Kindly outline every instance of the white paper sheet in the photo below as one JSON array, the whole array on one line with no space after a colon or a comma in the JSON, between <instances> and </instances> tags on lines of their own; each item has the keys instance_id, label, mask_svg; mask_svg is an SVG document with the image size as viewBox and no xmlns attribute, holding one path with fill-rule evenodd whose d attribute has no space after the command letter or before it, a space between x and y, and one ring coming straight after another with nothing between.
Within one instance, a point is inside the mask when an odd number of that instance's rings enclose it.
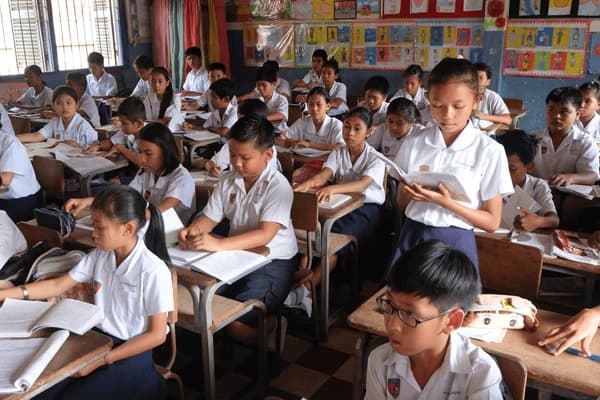
<instances>
[{"instance_id":1,"label":"white paper sheet","mask_svg":"<svg viewBox=\"0 0 600 400\"><path fill-rule=\"evenodd\" d=\"M261 255L251 252L240 250L231 250L229 251L222 251L213 253L205 257L191 263L192 268L226 282L230 284L253 272L262 266L268 263L269 259Z\"/></svg>"},{"instance_id":2,"label":"white paper sheet","mask_svg":"<svg viewBox=\"0 0 600 400\"><path fill-rule=\"evenodd\" d=\"M518 207L531 210L535 202L535 200L525 191L520 186L515 186L513 194L508 198L503 206L502 213L502 227L509 229L513 228L515 218L518 216L523 215L518 209Z\"/></svg>"}]
</instances>

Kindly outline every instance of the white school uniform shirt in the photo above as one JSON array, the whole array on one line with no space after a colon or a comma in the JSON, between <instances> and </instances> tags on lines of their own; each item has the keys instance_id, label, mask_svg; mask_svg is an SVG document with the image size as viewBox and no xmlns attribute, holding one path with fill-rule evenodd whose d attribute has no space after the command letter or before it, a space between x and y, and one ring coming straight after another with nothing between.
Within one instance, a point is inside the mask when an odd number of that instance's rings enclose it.
<instances>
[{"instance_id":1,"label":"white school uniform shirt","mask_svg":"<svg viewBox=\"0 0 600 400\"><path fill-rule=\"evenodd\" d=\"M13 179L8 187L8 191L0 194L0 198L5 200L22 198L36 193L40 190L40 186L36 178L36 176L24 145L19 141L15 135L0 134L0 172L10 172L14 173Z\"/></svg>"},{"instance_id":2,"label":"white school uniform shirt","mask_svg":"<svg viewBox=\"0 0 600 400\"><path fill-rule=\"evenodd\" d=\"M478 104L477 108L481 112L490 115L494 115L511 114L507 106L501 96L497 93L489 89L485 89L482 99ZM493 122L473 117L472 118L474 126L480 129L486 128L492 125Z\"/></svg>"},{"instance_id":3,"label":"white school uniform shirt","mask_svg":"<svg viewBox=\"0 0 600 400\"><path fill-rule=\"evenodd\" d=\"M37 107L52 106L53 90L46 86L45 85L40 93L36 95L34 87L28 87L21 97L16 101L23 105Z\"/></svg>"},{"instance_id":4,"label":"white school uniform shirt","mask_svg":"<svg viewBox=\"0 0 600 400\"><path fill-rule=\"evenodd\" d=\"M373 112L369 110L368 106L365 99L364 101L359 102L357 106L362 107L370 111L370 112L372 120L372 125L381 125L386 122L387 112L389 105L389 103L385 100L377 111Z\"/></svg>"},{"instance_id":5,"label":"white school uniform shirt","mask_svg":"<svg viewBox=\"0 0 600 400\"><path fill-rule=\"evenodd\" d=\"M346 85L338 81L334 81L333 85L328 91L331 100L338 98L340 98L344 101L336 108L331 108L327 113L328 115L333 116L339 115L344 113L349 110L347 103L347 89Z\"/></svg>"},{"instance_id":6,"label":"white school uniform shirt","mask_svg":"<svg viewBox=\"0 0 600 400\"><path fill-rule=\"evenodd\" d=\"M532 208L533 211L542 216L548 213L552 212L558 215L553 198L551 190L548 184L545 180L527 174L522 189L532 197L536 201Z\"/></svg>"},{"instance_id":7,"label":"white school uniform shirt","mask_svg":"<svg viewBox=\"0 0 600 400\"><path fill-rule=\"evenodd\" d=\"M202 67L196 70L193 69L189 71L184 82L183 87L184 91L206 92L210 86L210 82L208 78L208 73L204 67Z\"/></svg>"},{"instance_id":8,"label":"white school uniform shirt","mask_svg":"<svg viewBox=\"0 0 600 400\"><path fill-rule=\"evenodd\" d=\"M2 104L0 104L0 124L2 125L0 128L0 135L3 134L15 135L15 133L9 116L6 110Z\"/></svg>"},{"instance_id":9,"label":"white school uniform shirt","mask_svg":"<svg viewBox=\"0 0 600 400\"><path fill-rule=\"evenodd\" d=\"M135 87L130 96L133 97L144 98L151 92L149 82L148 80L139 79Z\"/></svg>"},{"instance_id":10,"label":"white school uniform shirt","mask_svg":"<svg viewBox=\"0 0 600 400\"><path fill-rule=\"evenodd\" d=\"M330 144L344 143L342 132L343 123L339 120L328 115L327 114L319 130L317 132L312 116L307 116L299 119L290 127L286 133L287 136L295 140L303 140L315 143Z\"/></svg>"},{"instance_id":11,"label":"white school uniform shirt","mask_svg":"<svg viewBox=\"0 0 600 400\"><path fill-rule=\"evenodd\" d=\"M284 115L284 119L280 122L273 125L276 131L281 131L287 129L288 109L288 101L286 97L275 92L274 91L272 96L268 103L266 103L268 110L268 115L278 112L282 113ZM259 95L259 99L264 102L264 97L260 96Z\"/></svg>"},{"instance_id":12,"label":"white school uniform shirt","mask_svg":"<svg viewBox=\"0 0 600 400\"><path fill-rule=\"evenodd\" d=\"M91 73L86 76L87 82L87 93L91 96L114 96L118 93L118 88L116 80L114 76L104 71L100 78L96 79Z\"/></svg>"},{"instance_id":13,"label":"white school uniform shirt","mask_svg":"<svg viewBox=\"0 0 600 400\"><path fill-rule=\"evenodd\" d=\"M227 217L230 223L230 236L238 235L258 228L260 222L273 222L279 224L280 228L274 237L267 245L269 249L268 259L289 259L295 256L297 252L297 243L290 217L293 195L292 189L286 178L279 172L270 168L265 168L250 190L246 193L243 177L235 171L229 171L222 175L203 212L205 216L214 221L219 222Z\"/></svg>"},{"instance_id":14,"label":"white school uniform shirt","mask_svg":"<svg viewBox=\"0 0 600 400\"><path fill-rule=\"evenodd\" d=\"M101 330L122 340L126 340L146 332L149 328L149 317L155 315L172 311L174 307L173 300L173 291L170 273L165 263L146 247L142 238L138 237L136 246L117 268L114 252L95 249L85 257L68 273L73 280L82 283L88 282L93 283L95 291L95 304L101 308L104 314L104 318L98 326Z\"/></svg>"},{"instance_id":15,"label":"white school uniform shirt","mask_svg":"<svg viewBox=\"0 0 600 400\"><path fill-rule=\"evenodd\" d=\"M313 83L316 86L323 86L323 84L321 76L317 74L314 70L311 69L303 78L302 80L307 84Z\"/></svg>"},{"instance_id":16,"label":"white school uniform shirt","mask_svg":"<svg viewBox=\"0 0 600 400\"><path fill-rule=\"evenodd\" d=\"M414 97L403 88L400 89L393 95L392 100L399 97L405 98L413 102L417 108L417 109L421 110L429 107L429 101L425 95L425 91L423 87L419 87Z\"/></svg>"},{"instance_id":17,"label":"white school uniform shirt","mask_svg":"<svg viewBox=\"0 0 600 400\"><path fill-rule=\"evenodd\" d=\"M211 100L211 91L207 90L199 97L197 102L201 108L204 107L208 107L208 111L213 112L214 110ZM230 104L236 107L238 106L238 104L236 96L233 96L230 101Z\"/></svg>"},{"instance_id":18,"label":"white school uniform shirt","mask_svg":"<svg viewBox=\"0 0 600 400\"><path fill-rule=\"evenodd\" d=\"M74 117L66 128L64 127L62 118L58 117L52 119L38 131L43 136L47 139L51 138L55 138L57 134L60 134L60 140L74 140L81 146L90 145L98 141L97 131L93 128L89 122L82 117L79 113L75 113Z\"/></svg>"},{"instance_id":19,"label":"white school uniform shirt","mask_svg":"<svg viewBox=\"0 0 600 400\"><path fill-rule=\"evenodd\" d=\"M223 127L230 128L234 125L237 120L237 107L231 104L230 102L221 117L220 112L221 111L217 110L212 111L210 115L203 125L204 128L214 127L219 128Z\"/></svg>"},{"instance_id":20,"label":"white school uniform shirt","mask_svg":"<svg viewBox=\"0 0 600 400\"><path fill-rule=\"evenodd\" d=\"M0 271L8 260L13 256L27 250L27 243L23 235L20 230L4 210L0 210Z\"/></svg>"},{"instance_id":21,"label":"white school uniform shirt","mask_svg":"<svg viewBox=\"0 0 600 400\"><path fill-rule=\"evenodd\" d=\"M346 183L360 180L364 176L369 176L372 180L371 184L362 193L365 197L365 203L373 203L381 205L385 199L385 191L383 186L385 174L385 165L383 161L373 154L377 151L365 142L365 147L360 155L354 164L352 164L349 151L346 146L337 148L332 151L321 168L328 168L333 172L333 176L336 184Z\"/></svg>"},{"instance_id":22,"label":"white school uniform shirt","mask_svg":"<svg viewBox=\"0 0 600 400\"><path fill-rule=\"evenodd\" d=\"M409 357L396 353L388 342L373 350L369 356L366 377L366 389L365 400L399 400L440 399L499 400L503 399L501 387L502 375L496 363L490 355L456 332L452 332L449 337L450 342L441 365L433 374L422 389L417 382L412 372Z\"/></svg>"},{"instance_id":23,"label":"white school uniform shirt","mask_svg":"<svg viewBox=\"0 0 600 400\"><path fill-rule=\"evenodd\" d=\"M582 131L589 135L595 143L600 143L600 115L594 112L594 115L587 125L583 127L583 124L580 120L576 120L575 125Z\"/></svg>"},{"instance_id":24,"label":"white school uniform shirt","mask_svg":"<svg viewBox=\"0 0 600 400\"><path fill-rule=\"evenodd\" d=\"M98 109L94 99L88 94L84 93L80 99L80 104L79 109L85 112L89 118L94 128L100 127L100 119Z\"/></svg>"},{"instance_id":25,"label":"white school uniform shirt","mask_svg":"<svg viewBox=\"0 0 600 400\"><path fill-rule=\"evenodd\" d=\"M465 188L471 202L459 202L464 206L474 209L480 209L484 201L490 200L498 195L504 195L513 193L513 186L504 149L499 143L483 134L469 122L450 146L446 147L442 134L437 126L427 128L416 135L409 135L401 146L394 162L404 171L408 173L421 171L426 168L432 172L446 172L455 175ZM453 226L466 229L473 229L472 225L449 210L433 203L422 201L410 201L405 212L407 217L426 225L438 227L446 227Z\"/></svg>"},{"instance_id":26,"label":"white school uniform shirt","mask_svg":"<svg viewBox=\"0 0 600 400\"><path fill-rule=\"evenodd\" d=\"M275 90L278 93L287 97L291 97L291 92L290 85L288 81L282 78L278 78L276 83Z\"/></svg>"},{"instance_id":27,"label":"white school uniform shirt","mask_svg":"<svg viewBox=\"0 0 600 400\"><path fill-rule=\"evenodd\" d=\"M136 136L132 134L130 135L126 134L121 130L117 131L110 139L113 145L116 144L121 144L126 146L130 150L135 152L139 152L139 147L138 149L137 143Z\"/></svg>"},{"instance_id":28,"label":"white school uniform shirt","mask_svg":"<svg viewBox=\"0 0 600 400\"><path fill-rule=\"evenodd\" d=\"M141 169L130 183L129 186L141 193L144 198L158 208L162 201L169 196L179 200L180 204L175 210L178 215L183 222L187 222L195 210L195 185L192 177L188 170L180 164L170 174L161 176L155 179L154 174Z\"/></svg>"},{"instance_id":29,"label":"white school uniform shirt","mask_svg":"<svg viewBox=\"0 0 600 400\"><path fill-rule=\"evenodd\" d=\"M150 92L146 98L143 101L145 108L146 120L151 121L155 121L159 119L160 107L161 102L155 92ZM172 100L170 104L167 108L165 112L163 117L169 117L173 118L178 112Z\"/></svg>"},{"instance_id":30,"label":"white school uniform shirt","mask_svg":"<svg viewBox=\"0 0 600 400\"><path fill-rule=\"evenodd\" d=\"M220 167L221 172L227 170L225 169L233 170L230 161L229 142L227 141L221 148L218 152L214 154L210 160ZM275 146L273 146L273 155L269 161L266 167L281 172L281 168L277 156L277 151Z\"/></svg>"},{"instance_id":31,"label":"white school uniform shirt","mask_svg":"<svg viewBox=\"0 0 600 400\"><path fill-rule=\"evenodd\" d=\"M406 134L399 139L393 136L389 131L387 124L383 124L377 127L373 133L367 138L367 143L390 159L394 159L399 150L401 145L408 136L419 132L425 128L421 124L413 123Z\"/></svg>"},{"instance_id":32,"label":"white school uniform shirt","mask_svg":"<svg viewBox=\"0 0 600 400\"><path fill-rule=\"evenodd\" d=\"M598 179L599 163L598 152L596 144L591 137L573 125L572 129L563 140L557 149L554 148L548 129L546 129L536 136L541 137L535 159L535 166L532 175L548 180L552 176L556 174L571 173L594 172Z\"/></svg>"}]
</instances>

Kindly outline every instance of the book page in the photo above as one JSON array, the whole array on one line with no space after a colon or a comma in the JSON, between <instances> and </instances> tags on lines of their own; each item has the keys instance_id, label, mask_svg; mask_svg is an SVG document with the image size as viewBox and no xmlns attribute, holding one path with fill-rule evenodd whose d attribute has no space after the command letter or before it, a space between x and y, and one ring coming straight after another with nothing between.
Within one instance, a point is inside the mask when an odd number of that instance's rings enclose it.
<instances>
[{"instance_id":1,"label":"book page","mask_svg":"<svg viewBox=\"0 0 600 400\"><path fill-rule=\"evenodd\" d=\"M213 253L206 257L191 263L192 268L226 282L230 284L251 273L269 262L269 259L261 255L251 252L240 250L231 250L227 251L221 251Z\"/></svg>"},{"instance_id":2,"label":"book page","mask_svg":"<svg viewBox=\"0 0 600 400\"><path fill-rule=\"evenodd\" d=\"M523 214L517 209L519 207L531 210L535 202L533 198L524 190L520 186L515 186L513 194L508 198L503 206L501 219L502 221L502 227L509 229L513 228L515 218Z\"/></svg>"},{"instance_id":3,"label":"book page","mask_svg":"<svg viewBox=\"0 0 600 400\"><path fill-rule=\"evenodd\" d=\"M173 265L179 266L183 266L188 264L192 262L205 257L212 253L204 251L196 250L185 250L180 248L176 246L172 246L167 249Z\"/></svg>"},{"instance_id":4,"label":"book page","mask_svg":"<svg viewBox=\"0 0 600 400\"><path fill-rule=\"evenodd\" d=\"M530 233L520 233L522 234L515 233L511 236L510 241L525 245L539 248L543 253L544 257L557 258L553 255L552 248L552 239L550 235L528 232Z\"/></svg>"},{"instance_id":5,"label":"book page","mask_svg":"<svg viewBox=\"0 0 600 400\"><path fill-rule=\"evenodd\" d=\"M163 222L165 235L165 242L167 247L171 247L177 245L179 231L184 228L183 224L173 208L170 208L162 213Z\"/></svg>"},{"instance_id":6,"label":"book page","mask_svg":"<svg viewBox=\"0 0 600 400\"><path fill-rule=\"evenodd\" d=\"M72 299L65 299L54 305L33 327L34 330L50 327L70 330L78 335L82 335L101 322L104 317L102 309L96 305Z\"/></svg>"},{"instance_id":7,"label":"book page","mask_svg":"<svg viewBox=\"0 0 600 400\"><path fill-rule=\"evenodd\" d=\"M319 208L326 209L334 209L344 203L351 199L351 196L343 194L333 194L328 202L324 202L319 204Z\"/></svg>"},{"instance_id":8,"label":"book page","mask_svg":"<svg viewBox=\"0 0 600 400\"><path fill-rule=\"evenodd\" d=\"M28 363L33 360L35 356L46 340L46 338L33 338L29 339L0 339L0 354L2 354L2 363L0 363L0 393L14 393L27 390L26 387L17 386L17 382L25 369Z\"/></svg>"},{"instance_id":9,"label":"book page","mask_svg":"<svg viewBox=\"0 0 600 400\"><path fill-rule=\"evenodd\" d=\"M436 191L439 183L443 183L447 188L451 196L455 200L465 202L470 202L469 198L464 187L457 177L449 173L435 172L414 172L405 175L404 179L409 185L417 181L421 186L430 188Z\"/></svg>"},{"instance_id":10,"label":"book page","mask_svg":"<svg viewBox=\"0 0 600 400\"><path fill-rule=\"evenodd\" d=\"M53 305L52 303L24 300L6 299L0 310L0 338L11 337L30 337L33 327L36 323Z\"/></svg>"},{"instance_id":11,"label":"book page","mask_svg":"<svg viewBox=\"0 0 600 400\"><path fill-rule=\"evenodd\" d=\"M187 138L197 141L212 140L220 138L221 137L217 134L206 130L201 130L203 131L188 131L183 135Z\"/></svg>"}]
</instances>

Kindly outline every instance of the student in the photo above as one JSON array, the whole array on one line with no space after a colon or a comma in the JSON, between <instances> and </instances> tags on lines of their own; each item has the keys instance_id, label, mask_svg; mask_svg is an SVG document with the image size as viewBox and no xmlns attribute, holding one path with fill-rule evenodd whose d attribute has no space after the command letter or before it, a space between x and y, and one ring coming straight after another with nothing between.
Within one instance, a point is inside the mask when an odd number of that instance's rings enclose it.
<instances>
[{"instance_id":1,"label":"student","mask_svg":"<svg viewBox=\"0 0 600 400\"><path fill-rule=\"evenodd\" d=\"M479 94L481 98L473 112L473 125L477 128L484 130L495 123L503 124L509 126L512 124L512 118L508 108L499 94L489 89L488 88L491 82L492 74L491 68L486 63L475 63L474 65L477 71L479 82Z\"/></svg>"},{"instance_id":2,"label":"student","mask_svg":"<svg viewBox=\"0 0 600 400\"><path fill-rule=\"evenodd\" d=\"M580 130L575 123L580 114L582 99L580 92L574 87L561 87L551 91L546 98L546 116L547 128L537 135L541 140L535 159L535 167L532 174L547 180L551 186L562 186L572 184L592 185L598 178L599 165L598 150L595 143L591 137Z\"/></svg>"},{"instance_id":3,"label":"student","mask_svg":"<svg viewBox=\"0 0 600 400\"><path fill-rule=\"evenodd\" d=\"M384 180L385 172L385 164L373 153L377 152L365 141L370 125L371 116L367 109L360 107L355 107L347 113L343 125L343 138L346 145L333 150L323 165L321 172L306 181L295 186L294 191L304 192L316 189L318 202L325 202L331 200L332 195L338 193L361 193L365 196L364 205L339 219L333 225L332 232L341 233L355 236L358 240L361 260L365 260L370 256L369 251L379 227L381 206L385 200ZM313 271L312 283L319 284L321 271L318 265ZM332 256L329 262L331 271L337 263L337 256ZM334 184L326 185L330 179L334 179ZM309 295L302 287L304 297Z\"/></svg>"},{"instance_id":4,"label":"student","mask_svg":"<svg viewBox=\"0 0 600 400\"><path fill-rule=\"evenodd\" d=\"M100 119L97 105L92 97L86 93L87 89L87 80L85 74L78 72L69 72L66 77L66 84L74 89L79 99L79 107L78 111L87 119L88 119L94 128L100 127Z\"/></svg>"},{"instance_id":5,"label":"student","mask_svg":"<svg viewBox=\"0 0 600 400\"><path fill-rule=\"evenodd\" d=\"M112 97L116 96L118 89L117 83L115 77L104 70L104 56L97 52L93 52L88 55L88 67L90 72L87 76L87 86L89 95L96 97Z\"/></svg>"},{"instance_id":6,"label":"student","mask_svg":"<svg viewBox=\"0 0 600 400\"><path fill-rule=\"evenodd\" d=\"M312 148L322 150L332 150L345 144L342 135L342 122L336 118L330 117L327 113L330 108L330 98L328 92L322 87L315 87L309 91L307 98L307 108L310 115L297 120L286 132L282 133L282 138L276 140L277 144L287 147L292 147Z\"/></svg>"},{"instance_id":7,"label":"student","mask_svg":"<svg viewBox=\"0 0 600 400\"><path fill-rule=\"evenodd\" d=\"M273 60L269 60L264 62L262 67L266 68L270 68L274 70L276 74L277 80L275 87L275 92L280 94L286 97L289 101L291 94L290 86L289 82L281 77L279 72L280 70L278 61ZM258 97L258 92L255 88L254 90L243 95L238 97L239 101L241 101L252 98Z\"/></svg>"},{"instance_id":8,"label":"student","mask_svg":"<svg viewBox=\"0 0 600 400\"><path fill-rule=\"evenodd\" d=\"M239 119L231 129L229 143L231 162L234 169L221 177L202 215L179 233L179 243L183 248L210 251L250 249L261 246L268 246L270 263L250 274L226 288L223 294L242 302L251 299L259 299L265 304L269 313L277 313L280 309L293 281L293 275L297 268L297 244L290 218L293 195L291 187L283 175L267 166L272 155L274 133L272 125L265 119L260 119L252 116ZM255 325L255 313L247 314L231 325L232 332L235 336L247 339L253 336L255 332L248 325ZM226 217L230 223L230 231L228 237L218 238L209 234Z\"/></svg>"},{"instance_id":9,"label":"student","mask_svg":"<svg viewBox=\"0 0 600 400\"><path fill-rule=\"evenodd\" d=\"M463 252L478 266L477 251L473 229L475 227L492 232L499 227L501 218L502 196L513 192L507 161L502 146L473 127L470 121L471 110L476 106L478 91L478 79L476 70L470 62L463 59L445 58L433 68L429 78L429 97L431 110L436 126L424 130L418 135L409 135L400 148L395 161L400 168L408 173L420 171L445 172L454 174L465 188L470 202L458 202L452 199L442 182L435 190L423 187L417 182L407 185L402 184L398 191L398 202L400 209L405 209L406 218L399 236L399 242L394 259L424 241L431 239L438 239Z\"/></svg>"},{"instance_id":10,"label":"student","mask_svg":"<svg viewBox=\"0 0 600 400\"><path fill-rule=\"evenodd\" d=\"M385 124L381 125L367 138L367 142L375 149L379 151L389 158L394 159L399 150L401 145L408 136L412 134L416 134L425 128L420 123L420 114L413 102L405 98L400 97L393 100L388 104Z\"/></svg>"},{"instance_id":11,"label":"student","mask_svg":"<svg viewBox=\"0 0 600 400\"><path fill-rule=\"evenodd\" d=\"M6 211L10 218L16 222L29 220L34 217L33 211L37 204L40 187L25 148L15 135L0 134L0 187L7 187L8 191L4 192L0 192L0 209Z\"/></svg>"},{"instance_id":12,"label":"student","mask_svg":"<svg viewBox=\"0 0 600 400\"><path fill-rule=\"evenodd\" d=\"M152 71L154 67L154 64L151 58L144 55L139 55L141 56L136 57L133 64L134 69L139 79L135 87L130 96L137 97L142 99L146 98L150 91L150 80Z\"/></svg>"},{"instance_id":13,"label":"student","mask_svg":"<svg viewBox=\"0 0 600 400\"><path fill-rule=\"evenodd\" d=\"M502 399L501 383L502 379L501 373L493 358L456 331L462 325L466 312L476 300L481 290L478 273L470 259L462 253L437 240L431 240L417 246L402 256L394 265L388 278L386 293L376 299L382 313L389 342L373 350L369 356L366 375L366 400L435 398L478 399Z\"/></svg>"},{"instance_id":14,"label":"student","mask_svg":"<svg viewBox=\"0 0 600 400\"><path fill-rule=\"evenodd\" d=\"M146 109L146 119L150 121L158 121L167 124L178 112L174 104L173 99L174 95L169 73L164 67L154 67L152 71L150 81L151 87L151 91L143 101Z\"/></svg>"},{"instance_id":15,"label":"student","mask_svg":"<svg viewBox=\"0 0 600 400\"><path fill-rule=\"evenodd\" d=\"M277 79L275 71L271 69L262 67L257 71L256 80L256 87L259 93L259 99L265 103L269 111L267 118L273 125L276 131L279 132L287 128L288 108L288 102L285 97L275 92L275 86Z\"/></svg>"},{"instance_id":16,"label":"student","mask_svg":"<svg viewBox=\"0 0 600 400\"><path fill-rule=\"evenodd\" d=\"M593 308L587 308L582 310L562 325L551 330L547 334L543 339L538 342L538 345L543 346L550 345L557 348L552 354L558 355L576 343L580 342L581 351L585 356L589 357L592 353L590 349L590 344L598 330L600 323L600 305Z\"/></svg>"},{"instance_id":17,"label":"student","mask_svg":"<svg viewBox=\"0 0 600 400\"><path fill-rule=\"evenodd\" d=\"M40 67L36 65L30 65L25 68L24 75L24 79L28 86L27 90L23 94L17 101L18 104L29 107L44 107L52 105L53 94L53 90L48 87L44 81L42 75L42 71Z\"/></svg>"},{"instance_id":18,"label":"student","mask_svg":"<svg viewBox=\"0 0 600 400\"><path fill-rule=\"evenodd\" d=\"M294 87L311 89L316 86L322 86L323 84L321 77L322 72L322 68L328 57L327 52L323 49L317 49L312 53L311 64L311 70L301 79L293 81Z\"/></svg>"},{"instance_id":19,"label":"student","mask_svg":"<svg viewBox=\"0 0 600 400\"><path fill-rule=\"evenodd\" d=\"M396 92L392 98L402 97L411 100L417 107L420 111L429 107L429 101L425 95L425 91L422 86L423 76L424 74L422 68L416 64L411 64L403 73L403 83L404 87Z\"/></svg>"},{"instance_id":20,"label":"student","mask_svg":"<svg viewBox=\"0 0 600 400\"><path fill-rule=\"evenodd\" d=\"M214 111L211 101L210 90L207 90L199 97L197 102L186 102L181 105L184 110L194 110L203 109L207 106L209 112ZM215 82L221 79L226 78L226 67L224 64L216 62L218 63L212 63L207 66L208 76L209 81L211 85ZM233 95L231 99L231 103L235 106L237 106L237 101L235 96Z\"/></svg>"},{"instance_id":21,"label":"student","mask_svg":"<svg viewBox=\"0 0 600 400\"><path fill-rule=\"evenodd\" d=\"M205 122L203 126L205 129L218 134L222 137L226 138L231 127L237 120L237 107L231 102L235 95L235 87L232 81L226 78L223 78L213 83L212 83L209 90L211 103L214 110Z\"/></svg>"},{"instance_id":22,"label":"student","mask_svg":"<svg viewBox=\"0 0 600 400\"><path fill-rule=\"evenodd\" d=\"M12 123L8 114L6 110L2 104L0 102L0 135L5 134L11 135L15 135L15 132L13 128Z\"/></svg>"},{"instance_id":23,"label":"student","mask_svg":"<svg viewBox=\"0 0 600 400\"><path fill-rule=\"evenodd\" d=\"M200 47L189 47L185 52L186 61L191 68L187 75L183 85L183 95L199 95L205 92L209 89L210 83L206 69L202 66L202 53Z\"/></svg>"},{"instance_id":24,"label":"student","mask_svg":"<svg viewBox=\"0 0 600 400\"><path fill-rule=\"evenodd\" d=\"M116 185L107 188L96 197L91 205L94 240L97 247L67 273L54 279L44 280L0 291L0 301L9 298L32 300L45 299L59 295L73 288L80 283L93 283L95 290L95 304L104 311L105 318L96 328L113 339L113 348L105 355L76 374L77 379L69 378L38 395L35 399L63 399L108 398L135 398L160 399L166 392L163 378L156 371L152 357L152 350L164 342L167 330L167 313L173 310L173 291L169 270L165 264L170 262L164 239L162 218L155 206L146 202L136 191L125 186ZM149 213L149 225L143 241L137 233L146 221Z\"/></svg>"},{"instance_id":25,"label":"student","mask_svg":"<svg viewBox=\"0 0 600 400\"><path fill-rule=\"evenodd\" d=\"M514 222L514 227L520 232L529 232L541 228L555 228L560 224L550 188L545 180L531 176L529 172L534 169L534 159L538 145L538 140L521 130L507 130L503 135L496 138L499 143L503 145L508 159L509 169L513 185L520 187L534 199L535 203L531 210L522 208L518 209L525 215L517 217Z\"/></svg>"},{"instance_id":26,"label":"student","mask_svg":"<svg viewBox=\"0 0 600 400\"><path fill-rule=\"evenodd\" d=\"M87 120L84 119L77 111L79 107L79 100L77 94L73 88L69 86L59 86L54 90L53 97L53 106L57 116L51 120L37 132L18 135L18 139L23 143L34 142L40 142L52 138L74 147L86 147L93 144L99 139L96 131Z\"/></svg>"},{"instance_id":27,"label":"student","mask_svg":"<svg viewBox=\"0 0 600 400\"><path fill-rule=\"evenodd\" d=\"M387 99L389 88L389 82L384 76L373 76L365 82L364 93L365 99L358 104L358 106L366 108L371 112L372 118L372 130L374 130L385 122L387 114L388 104Z\"/></svg>"},{"instance_id":28,"label":"student","mask_svg":"<svg viewBox=\"0 0 600 400\"><path fill-rule=\"evenodd\" d=\"M337 116L342 115L348 111L347 99L346 97L347 89L345 84L337 81L339 77L339 69L337 61L334 59L330 59L323 64L321 77L322 79L324 88L328 91L329 96L331 100L328 115L333 116Z\"/></svg>"},{"instance_id":29,"label":"student","mask_svg":"<svg viewBox=\"0 0 600 400\"><path fill-rule=\"evenodd\" d=\"M20 230L14 222L4 210L0 209L0 271L1 271L9 259L18 254L26 251L28 247L26 240ZM9 280L0 280L0 289L10 288L14 286ZM5 278L6 276L5 272L9 272L5 270L2 272ZM1 143L3 139L0 138Z\"/></svg>"},{"instance_id":30,"label":"student","mask_svg":"<svg viewBox=\"0 0 600 400\"><path fill-rule=\"evenodd\" d=\"M144 199L163 212L172 207L184 223L188 221L195 209L195 186L189 171L180 164L178 151L172 134L165 125L158 123L150 123L141 129L137 140L140 156L141 168L129 186L141 193ZM66 210L76 215L83 209L92 203L93 198L69 199L65 206Z\"/></svg>"},{"instance_id":31,"label":"student","mask_svg":"<svg viewBox=\"0 0 600 400\"><path fill-rule=\"evenodd\" d=\"M600 150L600 116L596 113L600 108L600 83L596 81L591 81L578 86L582 97L582 106L579 117L575 124L579 129L589 135Z\"/></svg>"}]
</instances>

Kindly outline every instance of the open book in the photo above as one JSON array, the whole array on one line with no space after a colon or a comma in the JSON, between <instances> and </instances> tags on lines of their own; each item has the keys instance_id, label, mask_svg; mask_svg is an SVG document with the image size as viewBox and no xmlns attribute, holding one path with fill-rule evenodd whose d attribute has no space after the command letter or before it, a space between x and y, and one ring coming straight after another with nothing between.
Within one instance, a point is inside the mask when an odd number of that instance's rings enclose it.
<instances>
[{"instance_id":1,"label":"open book","mask_svg":"<svg viewBox=\"0 0 600 400\"><path fill-rule=\"evenodd\" d=\"M0 393L12 393L28 391L65 342L69 336L69 332L65 330L60 330L53 333L47 338L13 339L0 339L0 353L3 361L0 367Z\"/></svg>"},{"instance_id":2,"label":"open book","mask_svg":"<svg viewBox=\"0 0 600 400\"><path fill-rule=\"evenodd\" d=\"M192 269L199 271L225 282L231 284L243 277L255 271L271 261L266 257L252 252L241 250L228 250L211 253L191 263Z\"/></svg>"},{"instance_id":3,"label":"open book","mask_svg":"<svg viewBox=\"0 0 600 400\"><path fill-rule=\"evenodd\" d=\"M183 224L175 211L171 208L162 213L165 235L165 241L169 255L174 266L184 266L202 257L209 255L210 253L205 251L185 250L178 247L178 234L180 230L184 228Z\"/></svg>"},{"instance_id":4,"label":"open book","mask_svg":"<svg viewBox=\"0 0 600 400\"><path fill-rule=\"evenodd\" d=\"M597 197L600 197L600 186L596 185L590 185L570 184L572 185L560 186L553 186L553 188L559 191L566 193L572 194L586 199L591 200Z\"/></svg>"},{"instance_id":5,"label":"open book","mask_svg":"<svg viewBox=\"0 0 600 400\"><path fill-rule=\"evenodd\" d=\"M523 214L518 209L518 207L531 210L535 204L535 200L524 190L520 186L515 186L513 194L509 196L503 206L501 220L502 221L501 226L507 229L513 229L515 217Z\"/></svg>"},{"instance_id":6,"label":"open book","mask_svg":"<svg viewBox=\"0 0 600 400\"><path fill-rule=\"evenodd\" d=\"M104 319L102 309L95 305L71 299L65 299L56 304L47 302L6 299L0 310L0 338L28 337L38 330L45 328L56 328L69 330L79 335L84 334Z\"/></svg>"},{"instance_id":7,"label":"open book","mask_svg":"<svg viewBox=\"0 0 600 400\"><path fill-rule=\"evenodd\" d=\"M213 140L220 139L220 136L218 134L205 130L201 130L203 131L187 131L184 135L185 137L196 141L200 141Z\"/></svg>"},{"instance_id":8,"label":"open book","mask_svg":"<svg viewBox=\"0 0 600 400\"><path fill-rule=\"evenodd\" d=\"M562 258L581 263L596 265L600 265L600 251L590 246L589 245L586 240L580 238L574 234L570 234L562 230L554 230L552 234L552 250L554 254Z\"/></svg>"},{"instance_id":9,"label":"open book","mask_svg":"<svg viewBox=\"0 0 600 400\"><path fill-rule=\"evenodd\" d=\"M59 144L54 151L56 159L60 161L81 175L87 175L96 171L104 169L109 169L114 167L114 163L111 161L99 155L88 154L84 153L81 149L63 144Z\"/></svg>"}]
</instances>

